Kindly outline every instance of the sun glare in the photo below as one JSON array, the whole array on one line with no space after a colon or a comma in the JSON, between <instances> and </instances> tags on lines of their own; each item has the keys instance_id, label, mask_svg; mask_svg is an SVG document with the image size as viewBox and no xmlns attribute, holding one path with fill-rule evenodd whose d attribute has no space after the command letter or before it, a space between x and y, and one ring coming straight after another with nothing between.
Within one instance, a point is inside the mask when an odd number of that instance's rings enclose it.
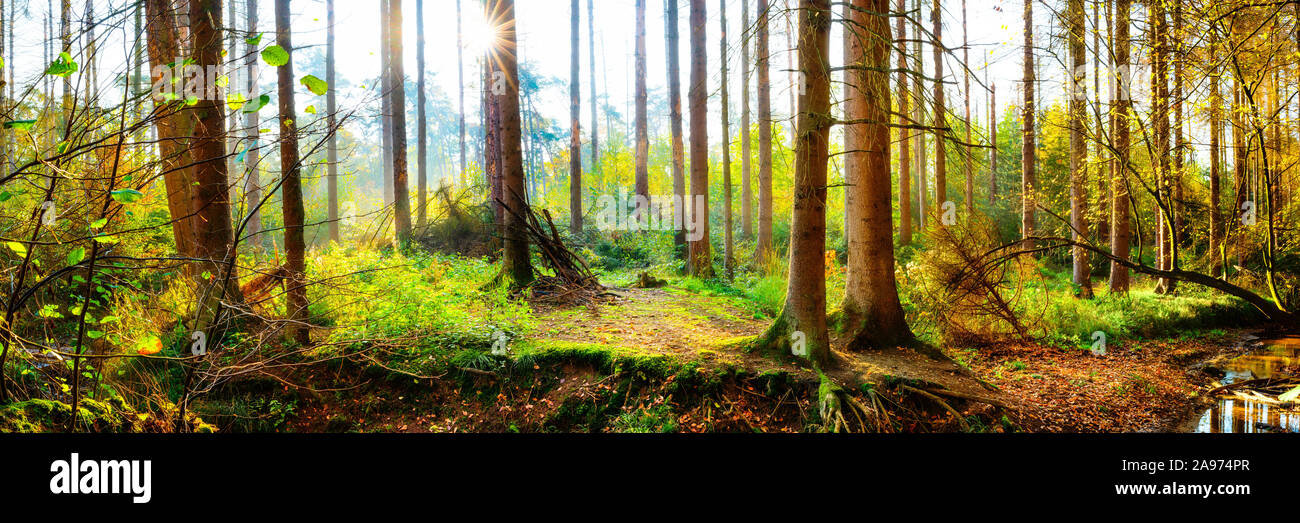
<instances>
[{"instance_id":1,"label":"sun glare","mask_svg":"<svg viewBox=\"0 0 1300 523\"><path fill-rule=\"evenodd\" d=\"M462 28L463 32L463 43L467 55L474 56L484 54L491 46L496 36L496 30L481 15L465 17Z\"/></svg>"}]
</instances>

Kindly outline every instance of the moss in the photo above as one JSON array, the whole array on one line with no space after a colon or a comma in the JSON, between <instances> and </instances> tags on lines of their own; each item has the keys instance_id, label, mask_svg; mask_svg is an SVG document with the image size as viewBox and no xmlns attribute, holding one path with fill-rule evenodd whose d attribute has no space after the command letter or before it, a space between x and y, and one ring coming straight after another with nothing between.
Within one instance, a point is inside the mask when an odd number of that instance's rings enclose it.
<instances>
[{"instance_id":1,"label":"moss","mask_svg":"<svg viewBox=\"0 0 1300 523\"><path fill-rule=\"evenodd\" d=\"M0 432L58 432L67 431L72 409L68 403L41 399L32 399L6 405L0 412ZM88 430L92 432L139 432L141 419L121 399L113 398L105 401L82 399L79 405L77 426L79 430Z\"/></svg>"}]
</instances>

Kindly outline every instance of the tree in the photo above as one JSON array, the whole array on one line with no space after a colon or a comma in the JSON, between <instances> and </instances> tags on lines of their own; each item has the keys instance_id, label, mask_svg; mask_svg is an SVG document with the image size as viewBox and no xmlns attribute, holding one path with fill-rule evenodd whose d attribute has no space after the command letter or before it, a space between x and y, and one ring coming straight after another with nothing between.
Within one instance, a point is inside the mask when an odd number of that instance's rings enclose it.
<instances>
[{"instance_id":1,"label":"tree","mask_svg":"<svg viewBox=\"0 0 1300 523\"><path fill-rule=\"evenodd\" d=\"M1221 213L1221 196L1223 120L1222 112L1223 100L1219 76L1222 72L1217 62L1211 62L1209 74L1210 88L1209 111L1208 115L1210 131L1209 214L1208 240L1211 259L1211 275L1225 275L1226 262L1224 254L1223 229L1223 219ZM1217 28L1212 24L1208 31L1210 56L1220 56L1221 42Z\"/></svg>"},{"instance_id":2,"label":"tree","mask_svg":"<svg viewBox=\"0 0 1300 523\"><path fill-rule=\"evenodd\" d=\"M1110 188L1111 196L1111 252L1118 259L1111 262L1110 269L1109 289L1111 293L1127 293L1130 286L1129 268L1123 263L1130 259L1131 239L1131 228L1129 212L1129 190L1128 175L1130 167L1130 112L1132 103L1129 94L1128 78L1130 54L1130 24L1131 0L1116 0L1115 34L1114 38L1116 69L1120 74L1116 81L1121 82L1118 86L1117 97L1112 103L1114 118L1113 131L1117 164L1116 176L1112 177Z\"/></svg>"},{"instance_id":3,"label":"tree","mask_svg":"<svg viewBox=\"0 0 1300 523\"><path fill-rule=\"evenodd\" d=\"M916 210L920 226L923 230L928 222L929 202L928 186L927 147L926 132L919 132L914 135L916 145L915 149L916 155L914 164L917 174L916 180L917 188L915 192L917 203ZM913 65L910 69L911 74L917 75L917 79L912 83L913 90L912 97L914 110L913 121L917 126L922 125L926 121L923 88L923 56L922 52L923 40L923 26L918 19L914 26L913 51ZM921 0L914 0L914 9L918 16L922 8Z\"/></svg>"},{"instance_id":4,"label":"tree","mask_svg":"<svg viewBox=\"0 0 1300 523\"><path fill-rule=\"evenodd\" d=\"M933 25L933 38L932 42L935 72L934 81L934 114L935 154L935 202L939 207L938 212L943 212L943 208L948 202L947 188L946 184L947 164L946 142L947 138L947 117L945 103L943 54L945 50L942 38L942 19L941 0L934 0L931 18Z\"/></svg>"},{"instance_id":5,"label":"tree","mask_svg":"<svg viewBox=\"0 0 1300 523\"><path fill-rule=\"evenodd\" d=\"M1024 37L1023 90L1024 94L1022 156L1022 215L1021 226L1024 251L1033 251L1035 243L1032 238L1035 234L1034 214L1036 209L1036 142L1034 89L1036 80L1033 51L1033 0L1024 0Z\"/></svg>"},{"instance_id":6,"label":"tree","mask_svg":"<svg viewBox=\"0 0 1300 523\"><path fill-rule=\"evenodd\" d=\"M339 218L337 127L336 114L337 110L336 93L336 73L335 0L327 0L327 37L326 80L327 84L326 103L326 118L329 131L327 147L327 188L329 233L331 241L337 242L341 241ZM254 54L250 50L250 57Z\"/></svg>"},{"instance_id":7,"label":"tree","mask_svg":"<svg viewBox=\"0 0 1300 523\"><path fill-rule=\"evenodd\" d=\"M391 94L394 89L390 75L391 45L391 30L389 0L379 0L381 32L380 59L381 63L380 76L382 151L384 202L386 206L394 204L393 169L394 161L392 140L393 136L393 127L392 116L394 112Z\"/></svg>"},{"instance_id":8,"label":"tree","mask_svg":"<svg viewBox=\"0 0 1300 523\"><path fill-rule=\"evenodd\" d=\"M733 227L732 204L731 169L731 147L728 66L729 59L728 32L726 13L726 0L719 0L721 35L720 39L721 85L722 137L723 135L722 154L723 197L725 209L724 214L724 270L728 280L733 277Z\"/></svg>"},{"instance_id":9,"label":"tree","mask_svg":"<svg viewBox=\"0 0 1300 523\"><path fill-rule=\"evenodd\" d=\"M751 63L749 34L750 28L749 0L742 0L742 30L740 39L742 68L741 81L741 174L741 236L746 239L753 237L753 223L751 167L752 145L751 140L750 87L750 74L752 67Z\"/></svg>"},{"instance_id":10,"label":"tree","mask_svg":"<svg viewBox=\"0 0 1300 523\"><path fill-rule=\"evenodd\" d=\"M669 101L671 136L673 151L672 180L675 199L674 220L683 225L674 234L674 242L679 254L685 254L686 245L685 228L686 191L685 182L685 165L682 118L680 78L679 35L679 20L677 0L665 0L666 47L668 67Z\"/></svg>"},{"instance_id":11,"label":"tree","mask_svg":"<svg viewBox=\"0 0 1300 523\"><path fill-rule=\"evenodd\" d=\"M591 101L591 163L593 172L600 173L599 145L598 112L599 100L597 96L597 91L595 71L596 67L594 21L594 0L587 0L588 13L589 55L589 77Z\"/></svg>"},{"instance_id":12,"label":"tree","mask_svg":"<svg viewBox=\"0 0 1300 523\"><path fill-rule=\"evenodd\" d=\"M769 38L770 0L758 0L755 27L756 39L755 48L757 76L756 80L758 112L759 156L758 189L758 234L755 257L760 267L773 255L772 228L772 129Z\"/></svg>"},{"instance_id":13,"label":"tree","mask_svg":"<svg viewBox=\"0 0 1300 523\"><path fill-rule=\"evenodd\" d=\"M906 0L897 0L896 44L900 50L898 54L897 77L899 140L898 169L899 245L908 245L912 243L911 170L910 132L907 127L910 109L907 57L904 51L907 37L905 22ZM846 5L846 9L852 8Z\"/></svg>"},{"instance_id":14,"label":"tree","mask_svg":"<svg viewBox=\"0 0 1300 523\"><path fill-rule=\"evenodd\" d=\"M688 232L689 263L688 268L691 275L703 278L713 277L708 207L708 125L707 86L706 11L705 0L690 0L690 25L691 65L689 95L690 109L690 137L691 185L689 202L685 204L692 218L689 223L694 223L698 229Z\"/></svg>"},{"instance_id":15,"label":"tree","mask_svg":"<svg viewBox=\"0 0 1300 523\"><path fill-rule=\"evenodd\" d=\"M786 298L782 311L764 336L764 344L782 348L789 347L819 368L827 368L832 362L827 329L824 260L827 165L829 158L829 132L831 125L829 43L831 16L829 0L801 0L799 12L800 43L798 50L800 71L805 82L799 98L795 145L792 229L790 244L789 277Z\"/></svg>"},{"instance_id":16,"label":"tree","mask_svg":"<svg viewBox=\"0 0 1300 523\"><path fill-rule=\"evenodd\" d=\"M423 0L416 0L417 23L417 117L418 121L417 134L417 160L418 164L417 199L417 229L423 230L427 223L427 133L425 55L425 44Z\"/></svg>"},{"instance_id":17,"label":"tree","mask_svg":"<svg viewBox=\"0 0 1300 523\"><path fill-rule=\"evenodd\" d=\"M972 145L972 134L973 120L971 110L969 43L967 12L967 4L966 0L961 1L963 37L963 62L962 66L964 86L963 90L964 100L965 133L964 160L965 182L964 198L967 216L972 216L974 212L974 171L973 167L974 151Z\"/></svg>"},{"instance_id":18,"label":"tree","mask_svg":"<svg viewBox=\"0 0 1300 523\"><path fill-rule=\"evenodd\" d=\"M1087 207L1087 196L1084 184L1087 177L1087 142L1085 124L1086 112L1084 88L1087 58L1085 43L1085 30L1083 0L1068 0L1066 18L1068 29L1068 44L1071 62L1071 96L1069 101L1070 181L1072 238L1081 242L1088 238ZM1072 282L1079 287L1079 298L1092 299L1092 293L1088 252L1081 247L1072 247Z\"/></svg>"},{"instance_id":19,"label":"tree","mask_svg":"<svg viewBox=\"0 0 1300 523\"><path fill-rule=\"evenodd\" d=\"M649 184L648 163L649 145L647 107L648 100L646 75L647 67L646 42L646 0L636 0L636 54L635 73L636 77L635 96L635 148L635 189L637 207L636 212L639 221L648 218L649 206Z\"/></svg>"},{"instance_id":20,"label":"tree","mask_svg":"<svg viewBox=\"0 0 1300 523\"><path fill-rule=\"evenodd\" d=\"M389 69L387 75L391 89L389 94L390 99L392 130L393 168L394 220L398 244L405 246L412 238L412 230L408 178L404 80L402 22L402 0L386 0L389 4L389 14L387 20L389 24Z\"/></svg>"},{"instance_id":21,"label":"tree","mask_svg":"<svg viewBox=\"0 0 1300 523\"><path fill-rule=\"evenodd\" d=\"M1152 63L1151 85L1153 113L1154 141L1152 151L1157 159L1153 163L1155 168L1157 217L1157 241L1158 269L1165 271L1173 270L1177 248L1174 229L1172 195L1172 167L1170 159L1170 103L1169 82L1168 24L1164 3L1159 1L1149 3L1149 33L1152 50ZM1163 277L1158 279L1155 290L1158 294L1173 293L1175 280Z\"/></svg>"},{"instance_id":22,"label":"tree","mask_svg":"<svg viewBox=\"0 0 1300 523\"><path fill-rule=\"evenodd\" d=\"M570 149L570 229L574 235L581 233L583 226L582 203L582 146L580 117L581 119L580 58L580 11L579 0L571 0L570 108L571 126ZM644 17L644 0L638 0L642 3L640 11ZM644 48L644 36L642 33L639 40Z\"/></svg>"},{"instance_id":23,"label":"tree","mask_svg":"<svg viewBox=\"0 0 1300 523\"><path fill-rule=\"evenodd\" d=\"M461 4L461 0L456 0L457 44L457 63L459 126L459 134L460 170L459 181L462 186L466 185L467 158L465 105L464 86L465 85L463 55L464 48L463 37L463 20Z\"/></svg>"},{"instance_id":24,"label":"tree","mask_svg":"<svg viewBox=\"0 0 1300 523\"><path fill-rule=\"evenodd\" d=\"M846 238L848 261L840 329L853 335L849 348L856 349L902 343L912 339L898 296L896 280L892 232L889 116L891 112L888 69L892 39L888 23L889 0L854 0L844 8L844 52L846 68L844 94L847 123L845 127ZM900 18L899 35L904 34ZM903 85L898 92L905 93L907 88Z\"/></svg>"},{"instance_id":25,"label":"tree","mask_svg":"<svg viewBox=\"0 0 1300 523\"><path fill-rule=\"evenodd\" d=\"M263 229L261 211L262 202L261 195L260 167L261 161L259 148L255 146L260 138L260 114L256 111L244 111L245 125L249 134L248 149L245 155L245 200L249 210L245 228L247 237L251 240L258 237ZM246 77L246 90L251 95L258 92L258 83L257 74L250 74L256 69L258 57L257 46L250 38L246 43L245 52L247 61L245 65L250 73ZM256 33L258 24L257 0L246 0L248 31L250 35ZM331 157L330 166L336 165L335 158ZM332 118L334 110L329 111ZM331 79L331 94L333 84ZM329 24L332 30L333 24Z\"/></svg>"},{"instance_id":26,"label":"tree","mask_svg":"<svg viewBox=\"0 0 1300 523\"><path fill-rule=\"evenodd\" d=\"M185 142L193 135L193 120L173 103L154 97L156 131L158 138L159 157L177 254L187 258L197 258L195 225L196 219L192 210L196 182L193 176L191 153ZM168 67L180 51L176 21L176 7L166 0L148 0L145 5L146 13L146 36L151 71L158 71ZM64 52L68 52L67 30L69 4L64 0L62 18ZM63 104L65 111L71 107L71 88L65 75L64 79ZM161 78L151 79L151 83L162 82Z\"/></svg>"},{"instance_id":27,"label":"tree","mask_svg":"<svg viewBox=\"0 0 1300 523\"><path fill-rule=\"evenodd\" d=\"M309 330L306 323L308 315L308 304L306 292L304 223L305 215L301 182L294 88L293 63L291 59L277 69L280 134L281 187L284 223L284 240L287 261L286 267L289 277L287 288L288 317L294 324L289 330L293 340L303 346L310 342ZM292 56L293 50L290 25L290 0L275 0L276 43ZM215 3L220 0L207 0Z\"/></svg>"},{"instance_id":28,"label":"tree","mask_svg":"<svg viewBox=\"0 0 1300 523\"><path fill-rule=\"evenodd\" d=\"M522 150L522 131L519 92L519 71L517 57L517 28L515 14L514 0L488 0L492 8L490 20L495 30L497 44L492 47L490 61L496 64L502 77L503 88L497 98L501 129L501 165L503 200L506 207L504 273L510 277L515 288L521 288L531 283L534 276L531 264L529 244L525 229L525 216L529 211L525 196L525 183Z\"/></svg>"}]
</instances>

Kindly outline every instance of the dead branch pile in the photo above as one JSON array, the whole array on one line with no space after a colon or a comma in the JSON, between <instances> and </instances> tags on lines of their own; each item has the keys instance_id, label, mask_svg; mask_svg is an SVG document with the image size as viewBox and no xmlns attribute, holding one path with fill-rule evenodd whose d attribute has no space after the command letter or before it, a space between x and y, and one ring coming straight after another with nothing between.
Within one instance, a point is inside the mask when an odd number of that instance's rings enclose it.
<instances>
[{"instance_id":1,"label":"dead branch pile","mask_svg":"<svg viewBox=\"0 0 1300 523\"><path fill-rule=\"evenodd\" d=\"M1279 406L1294 406L1300 397L1300 377L1289 376L1244 380L1225 385L1217 385L1206 393L1211 396L1232 397L1240 400Z\"/></svg>"},{"instance_id":2,"label":"dead branch pile","mask_svg":"<svg viewBox=\"0 0 1300 523\"><path fill-rule=\"evenodd\" d=\"M584 260L568 248L560 236L549 210L543 209L540 217L530 206L526 206L522 216L503 204L505 210L515 217L516 221L527 235L531 244L536 246L544 262L554 275L538 277L530 287L532 298L555 303L592 305L606 290Z\"/></svg>"}]
</instances>

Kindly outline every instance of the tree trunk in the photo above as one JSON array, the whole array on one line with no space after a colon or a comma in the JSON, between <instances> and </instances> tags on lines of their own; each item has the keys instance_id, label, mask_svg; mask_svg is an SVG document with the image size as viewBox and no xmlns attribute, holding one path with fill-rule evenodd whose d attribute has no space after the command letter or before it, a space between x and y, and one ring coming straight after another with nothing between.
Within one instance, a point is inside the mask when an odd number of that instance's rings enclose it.
<instances>
[{"instance_id":1,"label":"tree trunk","mask_svg":"<svg viewBox=\"0 0 1300 523\"><path fill-rule=\"evenodd\" d=\"M759 148L758 199L758 236L756 244L756 263L761 268L773 254L772 231L772 127L769 38L770 0L758 0L756 4L757 12L755 24L756 38L756 67L757 71L756 84L757 91Z\"/></svg>"},{"instance_id":2,"label":"tree trunk","mask_svg":"<svg viewBox=\"0 0 1300 523\"><path fill-rule=\"evenodd\" d=\"M962 66L964 86L963 90L964 96L965 140L966 144L963 148L964 152L965 184L965 209L968 217L974 215L974 181L973 166L974 150L971 146L973 121L971 110L969 43L967 12L967 0L962 0L961 6L962 12L963 42L963 59Z\"/></svg>"},{"instance_id":3,"label":"tree trunk","mask_svg":"<svg viewBox=\"0 0 1300 523\"><path fill-rule=\"evenodd\" d=\"M897 81L899 137L900 145L898 159L899 244L908 245L912 243L911 168L911 133L905 126L908 122L908 116L911 109L908 82L908 68L905 50L907 36L904 15L906 11L906 0L897 0L897 13L895 42L899 49Z\"/></svg>"},{"instance_id":4,"label":"tree trunk","mask_svg":"<svg viewBox=\"0 0 1300 523\"><path fill-rule=\"evenodd\" d=\"M570 227L572 233L576 235L582 232L583 226L582 201L582 166L581 119L580 58L580 7L579 0L571 0L571 7L570 106L571 128L570 154ZM644 11L644 0L640 0L642 14ZM643 47L645 37L641 34L640 39Z\"/></svg>"},{"instance_id":5,"label":"tree trunk","mask_svg":"<svg viewBox=\"0 0 1300 523\"><path fill-rule=\"evenodd\" d=\"M997 109L996 84L990 84L990 91L989 114L989 131L991 147L990 151L989 168L989 195L990 215L994 212L993 208L998 200L998 182L997 178L998 158L998 113Z\"/></svg>"},{"instance_id":6,"label":"tree trunk","mask_svg":"<svg viewBox=\"0 0 1300 523\"><path fill-rule=\"evenodd\" d=\"M742 52L741 101L741 234L744 239L752 238L754 233L753 224L751 165L751 149L750 74L753 67L750 54L750 41L749 37L751 33L750 21L749 0L742 0L742 28L740 41Z\"/></svg>"},{"instance_id":7,"label":"tree trunk","mask_svg":"<svg viewBox=\"0 0 1300 523\"><path fill-rule=\"evenodd\" d=\"M889 0L855 0L844 7L844 52L846 68L844 94L847 120L854 123L845 125L846 238L848 262L840 330L854 334L850 349L859 349L906 342L912 338L897 293L892 233L889 114L891 109L888 70L892 42L888 20ZM900 86L899 93L906 93L906 86ZM899 34L904 35L900 18Z\"/></svg>"},{"instance_id":8,"label":"tree trunk","mask_svg":"<svg viewBox=\"0 0 1300 523\"><path fill-rule=\"evenodd\" d=\"M1226 277L1223 250L1223 233L1221 209L1221 165L1223 131L1222 110L1223 101L1219 77L1220 70L1217 64L1211 64L1209 73L1210 89L1209 112L1210 141L1209 204L1209 247L1211 260L1211 275L1218 277ZM1221 50L1218 29L1212 25L1209 29L1209 51L1211 56L1219 56Z\"/></svg>"},{"instance_id":9,"label":"tree trunk","mask_svg":"<svg viewBox=\"0 0 1300 523\"><path fill-rule=\"evenodd\" d=\"M505 218L505 242L504 273L510 277L515 288L520 288L531 283L534 277L530 257L529 244L525 229L524 216L529 212L526 194L522 149L520 100L519 95L519 71L517 59L517 31L514 0L490 0L494 5L494 15L489 19L495 21L499 44L493 47L492 62L499 64L500 71L504 76L504 88L498 98L501 128L501 159L503 199L508 208Z\"/></svg>"},{"instance_id":10,"label":"tree trunk","mask_svg":"<svg viewBox=\"0 0 1300 523\"><path fill-rule=\"evenodd\" d=\"M1071 231L1072 237L1078 242L1088 241L1087 196L1085 185L1087 174L1086 99L1085 90L1087 57L1085 39L1086 27L1083 0L1068 0L1066 18L1069 52L1071 67L1067 74L1071 79L1069 104ZM1093 296L1090 275L1090 268L1087 251L1077 246L1072 249L1072 282L1079 287L1078 297L1090 300Z\"/></svg>"},{"instance_id":11,"label":"tree trunk","mask_svg":"<svg viewBox=\"0 0 1300 523\"><path fill-rule=\"evenodd\" d=\"M418 164L417 199L417 230L423 231L427 224L428 181L427 176L427 151L428 147L427 136L426 92L425 65L425 44L423 0L416 1L417 24L417 117L418 121L417 138L417 160Z\"/></svg>"},{"instance_id":12,"label":"tree trunk","mask_svg":"<svg viewBox=\"0 0 1300 523\"><path fill-rule=\"evenodd\" d=\"M249 211L245 230L247 239L256 246L262 244L259 236L263 230L261 210L262 202L260 172L260 116L258 112L245 112L244 116L249 135L249 148L245 156L245 198ZM246 87L249 99L253 97L259 90L257 75L252 72L256 70L258 57L257 46L246 41L245 53L247 54L245 65L248 71ZM258 24L257 0L247 0L247 28L250 35L256 33ZM331 159L331 166L336 163ZM334 84L330 82L332 90Z\"/></svg>"},{"instance_id":13,"label":"tree trunk","mask_svg":"<svg viewBox=\"0 0 1300 523\"><path fill-rule=\"evenodd\" d=\"M1021 226L1024 251L1031 251L1035 248L1032 238L1035 234L1036 186L1036 152L1035 105L1034 90L1036 79L1033 51L1033 20L1032 1L1026 0L1024 4L1024 37L1023 82L1024 101L1023 112L1022 175L1022 215Z\"/></svg>"},{"instance_id":14,"label":"tree trunk","mask_svg":"<svg viewBox=\"0 0 1300 523\"><path fill-rule=\"evenodd\" d=\"M731 169L731 147L728 69L729 54L728 41L728 30L726 14L726 0L719 0L721 34L720 41L721 82L722 142L722 167L724 208L724 272L729 281L733 276L733 227L732 204Z\"/></svg>"},{"instance_id":15,"label":"tree trunk","mask_svg":"<svg viewBox=\"0 0 1300 523\"><path fill-rule=\"evenodd\" d=\"M379 0L381 33L381 46L380 50L381 68L380 72L381 104L382 159L384 200L385 206L390 206L394 203L393 166L394 161L392 140L393 134L392 114L394 113L391 94L395 87L390 76L390 66L391 30L389 0Z\"/></svg>"},{"instance_id":16,"label":"tree trunk","mask_svg":"<svg viewBox=\"0 0 1300 523\"><path fill-rule=\"evenodd\" d=\"M503 191L501 130L501 117L499 101L500 96L495 93L498 87L504 88L503 81L498 81L498 65L493 62L491 54L495 51L490 49L483 68L484 100L484 160L486 181L489 187L489 197L497 230L497 238L505 238L505 195ZM496 13L495 0L488 0L485 6L488 23L494 26L499 22L491 18Z\"/></svg>"},{"instance_id":17,"label":"tree trunk","mask_svg":"<svg viewBox=\"0 0 1300 523\"><path fill-rule=\"evenodd\" d=\"M595 71L596 67L594 21L594 0L587 0L589 40L589 76L591 100L591 171L597 174L601 173L599 155L598 111L599 100L597 96L597 91Z\"/></svg>"},{"instance_id":18,"label":"tree trunk","mask_svg":"<svg viewBox=\"0 0 1300 523\"><path fill-rule=\"evenodd\" d=\"M685 202L690 218L689 222L697 227L693 230L687 230L689 254L688 273L701 278L710 278L714 276L712 261L708 205L709 167L707 107L708 87L706 35L707 22L705 0L690 0L690 23L691 67L689 92L690 114L690 165L691 175L690 200Z\"/></svg>"},{"instance_id":19,"label":"tree trunk","mask_svg":"<svg viewBox=\"0 0 1300 523\"><path fill-rule=\"evenodd\" d=\"M1153 67L1151 79L1153 98L1154 151L1159 158L1155 163L1158 192L1157 197L1157 249L1159 261L1157 265L1160 270L1169 271L1173 269L1176 246L1173 195L1173 176L1170 155L1170 97L1168 79L1169 58L1168 47L1168 27L1164 3L1152 1L1149 5L1152 43ZM1175 280L1160 277L1154 291L1160 294L1173 293Z\"/></svg>"},{"instance_id":20,"label":"tree trunk","mask_svg":"<svg viewBox=\"0 0 1300 523\"><path fill-rule=\"evenodd\" d=\"M1117 97L1112 103L1114 121L1112 133L1114 137L1117 165L1110 185L1111 199L1111 252L1116 259L1111 262L1109 286L1110 293L1127 293L1130 286L1129 268L1123 263L1130 259L1131 235L1128 174L1130 167L1130 112L1131 108L1130 31L1131 0L1116 0L1115 34L1114 41L1118 88Z\"/></svg>"},{"instance_id":21,"label":"tree trunk","mask_svg":"<svg viewBox=\"0 0 1300 523\"><path fill-rule=\"evenodd\" d=\"M457 73L458 84L459 134L459 182L462 187L467 186L466 172L468 169L467 160L466 134L464 65L463 54L464 49L463 36L463 21L461 0L456 0L457 44L457 62L458 66Z\"/></svg>"},{"instance_id":22,"label":"tree trunk","mask_svg":"<svg viewBox=\"0 0 1300 523\"><path fill-rule=\"evenodd\" d=\"M327 126L330 132L327 145L327 181L328 217L330 241L341 242L338 191L338 158L336 122L337 103L336 98L336 71L335 0L327 0L327 48L326 73L327 91L326 96ZM255 54L250 49L250 55Z\"/></svg>"},{"instance_id":23,"label":"tree trunk","mask_svg":"<svg viewBox=\"0 0 1300 523\"><path fill-rule=\"evenodd\" d=\"M194 135L193 120L173 103L159 98L154 98L159 154L177 254L187 258L197 257L195 219L191 204L196 190L190 150L184 142ZM158 71L173 61L180 52L175 7L168 0L149 0L145 3L147 39L151 71ZM63 108L70 107L71 90L65 76ZM63 35L67 35L67 0L64 0ZM156 85L167 77L163 76L150 81ZM67 52L66 39L63 52Z\"/></svg>"},{"instance_id":24,"label":"tree trunk","mask_svg":"<svg viewBox=\"0 0 1300 523\"><path fill-rule=\"evenodd\" d=\"M649 185L648 162L649 142L647 108L648 101L647 86L646 20L646 0L636 0L636 22L635 105L635 148L635 177L636 213L638 222L649 218Z\"/></svg>"},{"instance_id":25,"label":"tree trunk","mask_svg":"<svg viewBox=\"0 0 1300 523\"><path fill-rule=\"evenodd\" d=\"M686 254L686 206L685 163L682 119L679 54L679 20L677 0L665 0L666 47L668 68L670 123L673 152L672 179L675 198L674 221L679 224L674 236L674 242L679 256Z\"/></svg>"},{"instance_id":26,"label":"tree trunk","mask_svg":"<svg viewBox=\"0 0 1300 523\"><path fill-rule=\"evenodd\" d=\"M913 84L914 115L913 120L917 125L923 125L926 120L925 112L923 78L924 78L922 49L923 45L923 26L919 18L922 8L921 0L914 0L913 8L918 17L914 27L913 50L913 66L909 71L917 76ZM917 188L915 192L917 203L916 210L921 230L927 228L929 208L929 193L927 151L927 132L919 131L915 134L916 150L916 156L914 164L917 174L916 180Z\"/></svg>"},{"instance_id":27,"label":"tree trunk","mask_svg":"<svg viewBox=\"0 0 1300 523\"><path fill-rule=\"evenodd\" d=\"M406 109L404 86L404 64L402 25L402 0L387 0L389 4L389 74L391 90L393 163L394 219L397 240L400 245L406 246L412 238L412 229L408 177L406 122Z\"/></svg>"},{"instance_id":28,"label":"tree trunk","mask_svg":"<svg viewBox=\"0 0 1300 523\"><path fill-rule=\"evenodd\" d=\"M293 339L302 346L310 342L310 333L306 323L308 319L308 305L306 292L304 223L305 214L301 182L294 88L293 59L277 69L280 130L280 154L282 178L281 188L284 222L284 243L287 256L286 268L289 274L289 281L287 285L287 310L289 319L295 323L289 330ZM276 0L275 7L276 33L276 43L292 55L290 20L290 0Z\"/></svg>"},{"instance_id":29,"label":"tree trunk","mask_svg":"<svg viewBox=\"0 0 1300 523\"><path fill-rule=\"evenodd\" d=\"M1169 51L1173 66L1173 76L1174 90L1169 102L1173 105L1174 131L1173 169L1171 173L1173 214L1174 218L1173 241L1180 250L1185 242L1184 179L1185 163L1188 146L1185 138L1184 125L1184 103L1185 96L1184 73L1183 14L1181 2L1173 2L1173 36L1169 41L1171 45Z\"/></svg>"},{"instance_id":30,"label":"tree trunk","mask_svg":"<svg viewBox=\"0 0 1300 523\"><path fill-rule=\"evenodd\" d=\"M826 183L831 121L829 62L828 48L831 17L830 0L801 0L799 12L800 29L799 66L805 84L799 99L794 166L794 198L787 295L782 312L765 335L765 342L776 347L807 351L799 353L819 368L827 368L832 362L826 318L824 257L825 237Z\"/></svg>"},{"instance_id":31,"label":"tree trunk","mask_svg":"<svg viewBox=\"0 0 1300 523\"><path fill-rule=\"evenodd\" d=\"M946 181L947 167L946 143L947 131L947 118L945 102L943 54L945 51L942 39L942 19L941 0L934 0L931 18L933 25L933 37L932 44L935 70L933 94L934 99L935 171L935 202L938 208L930 211L938 215L944 212L943 208L948 201ZM943 222L936 220L939 224Z\"/></svg>"}]
</instances>

